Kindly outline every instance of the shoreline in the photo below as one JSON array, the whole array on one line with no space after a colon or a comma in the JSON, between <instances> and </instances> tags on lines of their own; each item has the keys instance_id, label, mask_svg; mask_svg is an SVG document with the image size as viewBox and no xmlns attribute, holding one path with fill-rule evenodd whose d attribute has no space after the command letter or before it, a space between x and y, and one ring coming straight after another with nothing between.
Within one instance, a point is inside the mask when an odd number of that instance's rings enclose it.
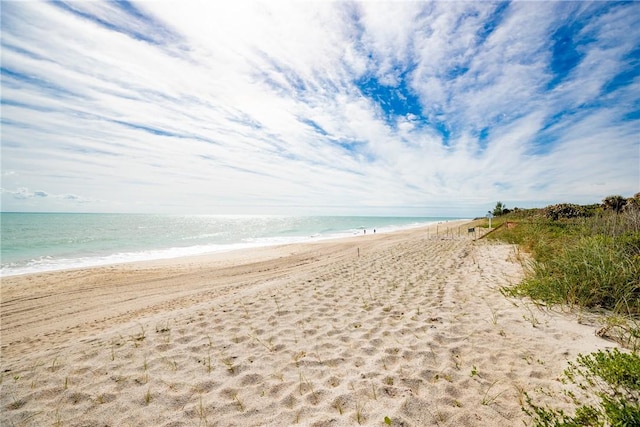
<instances>
[{"instance_id":1,"label":"shoreline","mask_svg":"<svg viewBox=\"0 0 640 427\"><path fill-rule=\"evenodd\" d=\"M56 259L46 256L48 264L38 265L27 265L20 267L3 267L0 271L0 279L11 277L60 271L80 269L87 269L106 266L151 261L158 261L205 256L242 250L249 250L293 244L301 244L319 242L327 240L336 240L362 236L362 234L356 234L354 230L345 230L325 235L319 234L282 237L259 238L263 242L253 241L247 241L232 243L215 243L192 246L178 246L127 252L121 252L91 256L76 256L72 258L64 258ZM454 221L472 221L471 219L457 218L421 223L402 225L383 226L377 230L378 234L386 234L401 231L425 228ZM362 231L371 231L371 229L363 229Z\"/></svg>"},{"instance_id":2,"label":"shoreline","mask_svg":"<svg viewBox=\"0 0 640 427\"><path fill-rule=\"evenodd\" d=\"M544 386L559 391L558 375L577 354L615 345L594 335L593 327L578 324L570 315L540 309L524 301L507 299L498 290L521 279L524 273L513 246L476 241L467 235L434 236L428 228L234 252L211 256L147 262L7 278L2 280L2 420L19 425L32 418L33 424L94 425L98 424L163 426L210 425L311 425L316 426L383 425L386 416L396 425L432 425L471 426L522 423L521 392ZM457 228L469 220L447 225Z\"/></svg>"}]
</instances>

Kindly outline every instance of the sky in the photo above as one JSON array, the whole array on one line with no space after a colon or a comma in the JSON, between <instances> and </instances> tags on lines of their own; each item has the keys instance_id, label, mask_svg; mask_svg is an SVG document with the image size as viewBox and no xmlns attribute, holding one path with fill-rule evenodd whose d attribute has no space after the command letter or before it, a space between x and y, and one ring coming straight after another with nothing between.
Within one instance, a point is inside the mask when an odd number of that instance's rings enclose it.
<instances>
[{"instance_id":1,"label":"sky","mask_svg":"<svg viewBox=\"0 0 640 427\"><path fill-rule=\"evenodd\" d=\"M3 1L1 5L1 211L198 213L202 214L241 214L482 216L500 200L509 208L541 207L560 202L590 204L617 193L627 198L640 191L640 3L627 2L289 1L247 1L225 2L183 0L179 1L85 1L73 2Z\"/></svg>"}]
</instances>

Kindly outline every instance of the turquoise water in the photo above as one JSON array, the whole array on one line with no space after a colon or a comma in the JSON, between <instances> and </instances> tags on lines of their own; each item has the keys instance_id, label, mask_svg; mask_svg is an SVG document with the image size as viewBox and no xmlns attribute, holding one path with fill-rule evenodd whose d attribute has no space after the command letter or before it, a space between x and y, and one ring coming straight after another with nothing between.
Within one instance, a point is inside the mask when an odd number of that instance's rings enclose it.
<instances>
[{"instance_id":1,"label":"turquoise water","mask_svg":"<svg viewBox=\"0 0 640 427\"><path fill-rule=\"evenodd\" d=\"M409 217L264 216L160 215L134 214L111 214L1 213L1 260L0 275L5 276L45 271L145 260L171 258L244 248L349 236L364 234L364 230L385 232L447 220L455 218Z\"/></svg>"}]
</instances>

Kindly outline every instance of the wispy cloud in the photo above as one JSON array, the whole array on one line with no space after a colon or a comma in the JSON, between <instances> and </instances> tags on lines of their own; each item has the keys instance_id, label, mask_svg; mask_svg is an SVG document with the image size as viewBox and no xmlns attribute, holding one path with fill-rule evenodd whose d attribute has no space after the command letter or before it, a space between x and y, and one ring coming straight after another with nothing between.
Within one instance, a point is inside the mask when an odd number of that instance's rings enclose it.
<instances>
[{"instance_id":1,"label":"wispy cloud","mask_svg":"<svg viewBox=\"0 0 640 427\"><path fill-rule=\"evenodd\" d=\"M41 199L45 198L61 200L72 200L76 202L83 203L91 202L91 200L84 199L84 198L74 194L50 194L44 191L37 190L35 191L31 191L27 188L22 187L14 190L0 188L0 194L5 195L17 200L24 201L31 199Z\"/></svg>"},{"instance_id":2,"label":"wispy cloud","mask_svg":"<svg viewBox=\"0 0 640 427\"><path fill-rule=\"evenodd\" d=\"M4 172L2 200L3 210L56 210L293 213L423 214L477 215L501 200L512 206L526 206L559 201L595 202L610 194L632 195L640 189L640 63L640 5L633 3L583 2L369 2L203 2L187 0L178 6L170 2L6 2L2 9L2 168Z\"/></svg>"}]
</instances>

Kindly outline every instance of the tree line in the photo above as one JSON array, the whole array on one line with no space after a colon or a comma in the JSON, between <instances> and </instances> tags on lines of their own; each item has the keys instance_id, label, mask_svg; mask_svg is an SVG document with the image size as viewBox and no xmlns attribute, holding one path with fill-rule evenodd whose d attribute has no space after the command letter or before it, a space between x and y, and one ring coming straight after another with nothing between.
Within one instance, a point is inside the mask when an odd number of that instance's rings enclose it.
<instances>
[{"instance_id":1,"label":"tree line","mask_svg":"<svg viewBox=\"0 0 640 427\"><path fill-rule=\"evenodd\" d=\"M600 204L582 205L568 203L564 203L548 206L542 209L543 215L552 219L582 217L592 216L600 210L620 213L629 210L633 210L640 209L640 192L631 197L627 198L620 195L611 195L604 198ZM531 209L521 209L517 207L509 210L503 202L498 201L492 211L487 211L494 216L502 216L514 212L514 213L531 211Z\"/></svg>"}]
</instances>

